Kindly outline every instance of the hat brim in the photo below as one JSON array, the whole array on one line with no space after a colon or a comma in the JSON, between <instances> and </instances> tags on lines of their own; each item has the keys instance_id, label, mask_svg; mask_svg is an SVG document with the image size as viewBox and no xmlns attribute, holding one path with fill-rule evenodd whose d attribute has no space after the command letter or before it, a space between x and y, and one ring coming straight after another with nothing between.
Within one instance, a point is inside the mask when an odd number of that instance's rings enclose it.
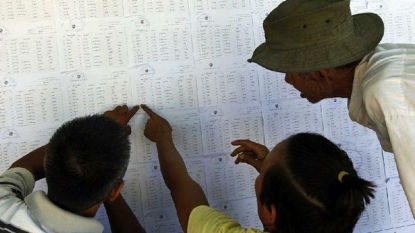
<instances>
[{"instance_id":1,"label":"hat brim","mask_svg":"<svg viewBox=\"0 0 415 233\"><path fill-rule=\"evenodd\" d=\"M378 15L371 13L357 14L352 16L354 21L354 32L343 39L308 48L304 48L293 50L278 50L270 48L265 42L256 48L251 59L247 61L254 62L267 69L279 72L288 73L300 73L313 71L341 66L358 60L362 58L374 49L379 43L383 37L384 29L383 21Z\"/></svg>"}]
</instances>

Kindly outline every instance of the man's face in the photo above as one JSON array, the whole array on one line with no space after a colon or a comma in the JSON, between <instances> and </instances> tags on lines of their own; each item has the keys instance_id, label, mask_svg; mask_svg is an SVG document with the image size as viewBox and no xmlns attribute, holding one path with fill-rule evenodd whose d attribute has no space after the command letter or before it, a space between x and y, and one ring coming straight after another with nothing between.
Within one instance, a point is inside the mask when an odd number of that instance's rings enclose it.
<instances>
[{"instance_id":1,"label":"man's face","mask_svg":"<svg viewBox=\"0 0 415 233\"><path fill-rule=\"evenodd\" d=\"M329 77L329 72L326 70L319 71L315 71L307 73L287 73L285 76L285 81L289 84L293 85L299 92L300 90L300 96L303 98L307 98L308 101L312 103L316 103L323 99L328 98L334 97L334 88L333 83Z\"/></svg>"}]
</instances>

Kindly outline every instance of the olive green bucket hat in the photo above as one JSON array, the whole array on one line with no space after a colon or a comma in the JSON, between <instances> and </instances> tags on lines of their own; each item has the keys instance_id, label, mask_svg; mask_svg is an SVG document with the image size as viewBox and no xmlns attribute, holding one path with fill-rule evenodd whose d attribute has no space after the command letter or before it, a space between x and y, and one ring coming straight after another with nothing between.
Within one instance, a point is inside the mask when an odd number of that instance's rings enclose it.
<instances>
[{"instance_id":1,"label":"olive green bucket hat","mask_svg":"<svg viewBox=\"0 0 415 233\"><path fill-rule=\"evenodd\" d=\"M267 69L280 72L288 73L292 72L297 73L307 72L336 67L344 65L358 60L362 58L375 48L379 44L384 32L384 27L382 19L378 15L371 13L367 13L357 14L352 16L349 5L351 0L287 0L274 9L265 19L263 23L266 42L257 47L253 54L252 58L247 61L254 62Z\"/></svg>"}]
</instances>

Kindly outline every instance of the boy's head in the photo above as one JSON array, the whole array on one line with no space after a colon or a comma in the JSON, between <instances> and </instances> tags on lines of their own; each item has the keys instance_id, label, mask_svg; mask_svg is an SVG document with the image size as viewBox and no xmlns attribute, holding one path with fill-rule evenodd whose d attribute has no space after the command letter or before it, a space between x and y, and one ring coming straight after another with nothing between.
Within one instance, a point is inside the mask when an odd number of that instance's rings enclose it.
<instances>
[{"instance_id":1,"label":"boy's head","mask_svg":"<svg viewBox=\"0 0 415 233\"><path fill-rule=\"evenodd\" d=\"M128 138L122 126L110 118L100 115L93 115L75 119L64 124L56 131L49 142L45 162L45 172L48 189L48 197L53 203L66 210L73 212L80 212L102 202L108 197L112 190L118 186L122 180L128 165L130 154L130 144Z\"/></svg>"},{"instance_id":2,"label":"boy's head","mask_svg":"<svg viewBox=\"0 0 415 233\"><path fill-rule=\"evenodd\" d=\"M277 145L264 160L258 177L255 184L258 201L258 209L261 220L266 228L283 233L306 232L326 232L351 233L358 219L366 204L373 198L373 183L359 178L348 155L336 145L321 135L306 133L301 133L292 136Z\"/></svg>"}]
</instances>

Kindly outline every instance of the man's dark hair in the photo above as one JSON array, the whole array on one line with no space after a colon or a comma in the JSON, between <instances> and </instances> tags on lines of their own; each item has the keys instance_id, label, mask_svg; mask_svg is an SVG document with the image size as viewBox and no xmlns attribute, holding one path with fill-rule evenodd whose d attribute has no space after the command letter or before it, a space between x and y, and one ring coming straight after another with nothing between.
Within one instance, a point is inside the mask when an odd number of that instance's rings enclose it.
<instances>
[{"instance_id":1,"label":"man's dark hair","mask_svg":"<svg viewBox=\"0 0 415 233\"><path fill-rule=\"evenodd\" d=\"M49 142L46 157L45 171L48 188L48 197L53 203L66 210L73 212L78 212L86 209L104 200L110 193L122 180L124 176L128 165L130 154L130 143L123 127L112 119L101 115L93 115L74 119L65 123L55 132Z\"/></svg>"},{"instance_id":2,"label":"man's dark hair","mask_svg":"<svg viewBox=\"0 0 415 233\"><path fill-rule=\"evenodd\" d=\"M285 153L281 153L281 162L270 168L265 174L260 195L260 202L269 209L273 203L276 207L277 215L275 225L278 233L352 233L355 225L365 207L373 197L374 187L373 183L359 178L347 153L323 136L309 133L299 133L287 139L286 149ZM341 171L347 172L340 183L338 176Z\"/></svg>"}]
</instances>

